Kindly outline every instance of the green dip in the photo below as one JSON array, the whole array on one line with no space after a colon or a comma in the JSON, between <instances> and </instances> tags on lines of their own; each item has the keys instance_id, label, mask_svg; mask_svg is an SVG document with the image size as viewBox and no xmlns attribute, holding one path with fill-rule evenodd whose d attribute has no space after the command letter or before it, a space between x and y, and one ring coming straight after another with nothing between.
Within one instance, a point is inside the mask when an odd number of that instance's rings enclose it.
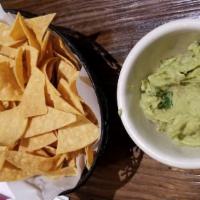
<instances>
[{"instance_id":1,"label":"green dip","mask_svg":"<svg viewBox=\"0 0 200 200\"><path fill-rule=\"evenodd\" d=\"M200 45L198 42L194 42L189 46L187 51L183 54L171 58L163 61L158 69L153 74L149 75L146 79L142 81L141 90L141 96L140 105L143 110L146 117L157 125L158 131L166 133L176 142L186 145L191 146L200 146Z\"/></svg>"}]
</instances>

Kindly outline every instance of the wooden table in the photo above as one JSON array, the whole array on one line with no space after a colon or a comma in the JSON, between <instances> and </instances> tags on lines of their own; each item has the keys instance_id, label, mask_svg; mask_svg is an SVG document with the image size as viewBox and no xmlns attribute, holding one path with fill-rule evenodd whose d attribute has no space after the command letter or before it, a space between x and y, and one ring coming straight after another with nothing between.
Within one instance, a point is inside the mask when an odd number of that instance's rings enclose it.
<instances>
[{"instance_id":1,"label":"wooden table","mask_svg":"<svg viewBox=\"0 0 200 200\"><path fill-rule=\"evenodd\" d=\"M122 64L129 51L140 38L155 27L165 22L175 19L187 17L195 18L200 15L200 0L104 0L13 0L0 0L5 8L14 8L23 9L38 14L56 12L58 17L54 24L69 27L88 35L99 33L97 41L100 44L117 60L119 64ZM112 139L104 156L100 161L94 173L85 186L84 186L74 194L71 195L71 199L102 200L126 200L130 199L139 200L200 200L200 170L182 170L174 169L159 163L153 160L136 148L123 129L117 129L112 134Z\"/></svg>"}]
</instances>

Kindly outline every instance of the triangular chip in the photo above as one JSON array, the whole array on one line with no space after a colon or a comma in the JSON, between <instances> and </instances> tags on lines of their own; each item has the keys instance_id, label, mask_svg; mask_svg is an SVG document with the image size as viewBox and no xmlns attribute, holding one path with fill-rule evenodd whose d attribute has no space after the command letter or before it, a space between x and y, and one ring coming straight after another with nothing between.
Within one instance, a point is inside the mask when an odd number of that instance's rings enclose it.
<instances>
[{"instance_id":1,"label":"triangular chip","mask_svg":"<svg viewBox=\"0 0 200 200\"><path fill-rule=\"evenodd\" d=\"M19 48L17 54L15 61L14 69L13 67L15 77L18 84L22 91L24 90L24 82L25 84L24 78L23 63L23 52L22 48Z\"/></svg>"},{"instance_id":2,"label":"triangular chip","mask_svg":"<svg viewBox=\"0 0 200 200\"><path fill-rule=\"evenodd\" d=\"M26 19L26 24L32 29L35 34L38 41L41 42L45 33L47 30L49 26L56 14L54 12L53 14L49 14L37 17L35 17L30 19Z\"/></svg>"},{"instance_id":3,"label":"triangular chip","mask_svg":"<svg viewBox=\"0 0 200 200\"><path fill-rule=\"evenodd\" d=\"M1 112L0 113L0 145L5 145L10 146L14 144L17 140L21 138L24 133L28 122L27 118L25 118L23 117L19 108L20 107L17 107L15 108Z\"/></svg>"},{"instance_id":4,"label":"triangular chip","mask_svg":"<svg viewBox=\"0 0 200 200\"><path fill-rule=\"evenodd\" d=\"M50 157L46 152L44 149L41 149L37 150L33 152L31 152L35 155L41 156L44 157Z\"/></svg>"},{"instance_id":5,"label":"triangular chip","mask_svg":"<svg viewBox=\"0 0 200 200\"><path fill-rule=\"evenodd\" d=\"M57 140L57 138L53 132L49 132L51 133L46 133L42 135L34 136L36 137L26 138L22 139L20 145L19 150L28 151L26 152L31 152L42 148L53 143Z\"/></svg>"},{"instance_id":6,"label":"triangular chip","mask_svg":"<svg viewBox=\"0 0 200 200\"><path fill-rule=\"evenodd\" d=\"M58 85L58 91L62 94L63 98L67 101L83 114L84 114L84 112L80 99L80 97L76 95L74 91L72 91L72 89L70 87L69 83L62 78L61 78Z\"/></svg>"},{"instance_id":7,"label":"triangular chip","mask_svg":"<svg viewBox=\"0 0 200 200\"><path fill-rule=\"evenodd\" d=\"M54 52L55 54L56 52L57 56L64 60L66 60L66 59L75 65L78 70L79 67L79 62L77 57L76 56L66 44L65 46L61 38L54 34L52 34L52 40Z\"/></svg>"},{"instance_id":8,"label":"triangular chip","mask_svg":"<svg viewBox=\"0 0 200 200\"><path fill-rule=\"evenodd\" d=\"M43 149L51 156L57 155L56 154L56 148L49 146L45 146Z\"/></svg>"},{"instance_id":9,"label":"triangular chip","mask_svg":"<svg viewBox=\"0 0 200 200\"><path fill-rule=\"evenodd\" d=\"M0 172L3 167L6 159L6 158L8 150L8 147L4 146L0 146Z\"/></svg>"},{"instance_id":10,"label":"triangular chip","mask_svg":"<svg viewBox=\"0 0 200 200\"><path fill-rule=\"evenodd\" d=\"M41 49L39 61L45 60L54 56L53 53L52 46L51 37L51 33L48 29L45 35L43 40L42 41L41 45Z\"/></svg>"},{"instance_id":11,"label":"triangular chip","mask_svg":"<svg viewBox=\"0 0 200 200\"><path fill-rule=\"evenodd\" d=\"M46 94L49 104L53 104L51 105L55 107L54 108L68 113L72 113L74 114L81 115L81 113L75 108L66 101L55 92L56 91L52 84L48 81L46 81L46 88L47 92L46 90L47 96Z\"/></svg>"},{"instance_id":12,"label":"triangular chip","mask_svg":"<svg viewBox=\"0 0 200 200\"><path fill-rule=\"evenodd\" d=\"M91 168L94 160L94 151L91 145L90 145L86 147L85 147L86 161L86 166L88 170Z\"/></svg>"},{"instance_id":13,"label":"triangular chip","mask_svg":"<svg viewBox=\"0 0 200 200\"><path fill-rule=\"evenodd\" d=\"M50 107L48 107L48 111L46 115L43 115L35 117L32 118L29 126L25 135L26 138L46 133L60 128L68 125L76 121L76 116L70 113L66 113L62 111L60 111Z\"/></svg>"},{"instance_id":14,"label":"triangular chip","mask_svg":"<svg viewBox=\"0 0 200 200\"><path fill-rule=\"evenodd\" d=\"M1 101L0 102L0 112L5 110L5 109Z\"/></svg>"},{"instance_id":15,"label":"triangular chip","mask_svg":"<svg viewBox=\"0 0 200 200\"><path fill-rule=\"evenodd\" d=\"M10 65L10 67L14 67L15 63L14 59L11 58L3 55L0 55L0 63L5 62L9 63Z\"/></svg>"},{"instance_id":16,"label":"triangular chip","mask_svg":"<svg viewBox=\"0 0 200 200\"><path fill-rule=\"evenodd\" d=\"M12 68L8 65L10 64L6 62L2 62L1 64L0 62L0 100L3 101L17 101L21 100L22 92L20 88L19 88L15 78L14 75Z\"/></svg>"},{"instance_id":17,"label":"triangular chip","mask_svg":"<svg viewBox=\"0 0 200 200\"><path fill-rule=\"evenodd\" d=\"M66 61L61 60L58 66L58 70L57 79L60 80L60 78L64 78L70 85L75 79L76 81L77 75L80 73L73 67L72 67L65 62Z\"/></svg>"},{"instance_id":18,"label":"triangular chip","mask_svg":"<svg viewBox=\"0 0 200 200\"><path fill-rule=\"evenodd\" d=\"M39 156L33 155L32 154L20 151L8 151L6 160L13 165L18 168L28 172L35 173L37 172L39 176L39 174L44 171L54 170L55 168L55 166L60 157L56 156L56 157L47 158Z\"/></svg>"},{"instance_id":19,"label":"triangular chip","mask_svg":"<svg viewBox=\"0 0 200 200\"><path fill-rule=\"evenodd\" d=\"M53 103L54 107L55 108L59 110L63 111L67 113L72 113L77 115L81 115L81 114L77 109L72 106L66 101L61 97L60 97L57 95L52 94L52 96L50 93L50 97Z\"/></svg>"},{"instance_id":20,"label":"triangular chip","mask_svg":"<svg viewBox=\"0 0 200 200\"><path fill-rule=\"evenodd\" d=\"M27 73L27 75L29 78L32 72L33 68L37 67L39 52L38 50L33 47L29 46L25 47L25 62Z\"/></svg>"},{"instance_id":21,"label":"triangular chip","mask_svg":"<svg viewBox=\"0 0 200 200\"><path fill-rule=\"evenodd\" d=\"M32 74L30 78L26 88L25 89L20 106L21 110L25 117L29 117L46 114L47 112L47 107L45 101L44 87L45 85L45 77L39 69L35 67L36 68L33 68Z\"/></svg>"},{"instance_id":22,"label":"triangular chip","mask_svg":"<svg viewBox=\"0 0 200 200\"><path fill-rule=\"evenodd\" d=\"M58 58L56 57L52 57L48 59L47 59L41 69L42 72L46 75L49 80L51 80L54 66L54 63L58 61Z\"/></svg>"},{"instance_id":23,"label":"triangular chip","mask_svg":"<svg viewBox=\"0 0 200 200\"><path fill-rule=\"evenodd\" d=\"M29 45L39 50L40 50L40 44L38 42L36 37L34 33L27 25L23 17L21 16L20 15L19 20L20 24L22 29L23 29L23 31L26 36L26 37L28 40Z\"/></svg>"},{"instance_id":24,"label":"triangular chip","mask_svg":"<svg viewBox=\"0 0 200 200\"><path fill-rule=\"evenodd\" d=\"M3 181L11 181L22 180L34 175L36 174L31 174L31 173L27 171L23 171L19 169L18 169L12 165L8 163L5 163L5 165L0 171L0 179L1 183Z\"/></svg>"},{"instance_id":25,"label":"triangular chip","mask_svg":"<svg viewBox=\"0 0 200 200\"><path fill-rule=\"evenodd\" d=\"M85 118L82 118L82 119L78 121L70 126L67 126L58 130L58 144L56 154L60 154L75 151L81 149L96 141L99 137L99 132L98 127Z\"/></svg>"},{"instance_id":26,"label":"triangular chip","mask_svg":"<svg viewBox=\"0 0 200 200\"><path fill-rule=\"evenodd\" d=\"M0 55L6 56L10 58L15 59L15 58L17 54L17 50L15 48L4 46L1 45L0 48Z\"/></svg>"},{"instance_id":27,"label":"triangular chip","mask_svg":"<svg viewBox=\"0 0 200 200\"><path fill-rule=\"evenodd\" d=\"M19 14L18 12L15 20L13 24L10 32L10 36L15 40L25 40L26 38L26 36L23 30L22 26L20 22L20 18L22 17L20 13Z\"/></svg>"},{"instance_id":28,"label":"triangular chip","mask_svg":"<svg viewBox=\"0 0 200 200\"><path fill-rule=\"evenodd\" d=\"M54 51L54 54L59 58L65 62L66 62L67 65L75 69L76 70L77 70L76 66L69 60L65 57L58 53Z\"/></svg>"}]
</instances>

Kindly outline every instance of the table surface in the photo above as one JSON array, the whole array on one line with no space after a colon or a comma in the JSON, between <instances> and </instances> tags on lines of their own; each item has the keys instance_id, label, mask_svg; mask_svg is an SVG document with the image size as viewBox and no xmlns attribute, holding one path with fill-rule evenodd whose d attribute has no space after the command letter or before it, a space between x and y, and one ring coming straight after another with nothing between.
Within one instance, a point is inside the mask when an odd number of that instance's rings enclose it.
<instances>
[{"instance_id":1,"label":"table surface","mask_svg":"<svg viewBox=\"0 0 200 200\"><path fill-rule=\"evenodd\" d=\"M0 0L4 8L10 8L21 9L38 14L57 12L57 18L54 24L72 28L86 35L98 34L96 41L106 49L118 62L121 65L130 50L138 40L148 32L157 26L173 19L188 17L195 18L199 16L200 12L200 0L102 0L35 0ZM153 160L139 150L134 145L130 140L125 131L116 131L115 133L111 133L116 139L109 143L108 149L103 157L100 161L94 173L85 186L81 187L76 193L70 195L73 200L83 199L92 200L109 200L113 199L118 200L128 199L141 200L200 200L200 170L180 170L168 167Z\"/></svg>"}]
</instances>

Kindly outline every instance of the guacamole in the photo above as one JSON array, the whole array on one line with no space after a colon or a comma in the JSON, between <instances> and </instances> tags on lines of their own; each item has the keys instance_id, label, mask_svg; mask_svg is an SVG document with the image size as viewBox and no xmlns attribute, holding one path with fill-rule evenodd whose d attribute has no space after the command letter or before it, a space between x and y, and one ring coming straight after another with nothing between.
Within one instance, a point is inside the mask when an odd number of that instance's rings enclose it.
<instances>
[{"instance_id":1,"label":"guacamole","mask_svg":"<svg viewBox=\"0 0 200 200\"><path fill-rule=\"evenodd\" d=\"M169 59L162 61L159 68L153 74L149 75L146 79L142 81L141 90L141 96L140 105L143 110L146 117L157 125L158 131L168 134L174 141L184 145L193 146L200 146L200 42L195 42L190 45L185 53Z\"/></svg>"}]
</instances>

